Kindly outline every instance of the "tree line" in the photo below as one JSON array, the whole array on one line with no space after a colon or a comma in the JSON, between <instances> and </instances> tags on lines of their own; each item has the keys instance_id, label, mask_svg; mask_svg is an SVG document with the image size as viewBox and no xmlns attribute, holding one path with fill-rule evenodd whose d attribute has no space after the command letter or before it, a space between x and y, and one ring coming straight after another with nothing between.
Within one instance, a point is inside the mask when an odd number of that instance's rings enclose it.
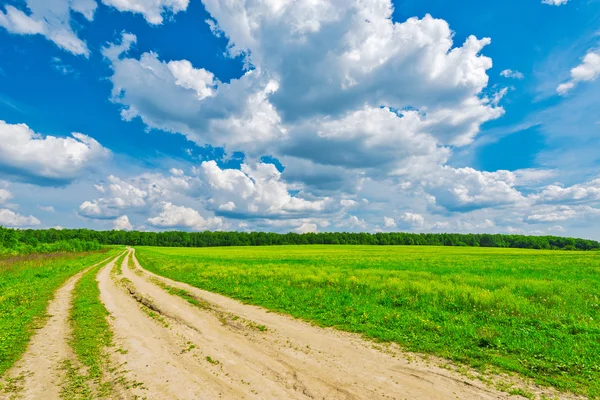
<instances>
[{"instance_id":1,"label":"tree line","mask_svg":"<svg viewBox=\"0 0 600 400\"><path fill-rule=\"evenodd\" d=\"M48 236L43 240L38 239L32 230L24 231L12 229L4 228L0 226L0 255L9 255L32 254L45 253L68 252L80 252L100 250L103 246L98 240L82 240L81 238L73 237L68 239L60 236L54 237Z\"/></svg>"},{"instance_id":2,"label":"tree line","mask_svg":"<svg viewBox=\"0 0 600 400\"><path fill-rule=\"evenodd\" d=\"M535 236L496 234L421 233L405 233L401 232L385 233L365 233L331 232L299 234L295 233L245 232L206 231L200 232L167 231L163 232L117 231L98 231L86 229L75 229L15 230L0 227L0 247L29 246L34 249L50 244L63 243L56 246L91 247L102 245L158 246L175 247L253 246L324 244L401 245L457 246L572 250L600 250L600 245L598 241L582 239L551 236Z\"/></svg>"}]
</instances>

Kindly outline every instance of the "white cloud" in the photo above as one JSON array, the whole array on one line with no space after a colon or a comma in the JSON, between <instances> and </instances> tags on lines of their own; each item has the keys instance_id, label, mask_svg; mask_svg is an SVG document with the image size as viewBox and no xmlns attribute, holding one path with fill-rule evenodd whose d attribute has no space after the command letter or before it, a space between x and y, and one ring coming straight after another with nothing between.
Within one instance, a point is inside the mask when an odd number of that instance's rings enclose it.
<instances>
[{"instance_id":1,"label":"white cloud","mask_svg":"<svg viewBox=\"0 0 600 400\"><path fill-rule=\"evenodd\" d=\"M166 65L175 79L175 84L186 89L191 89L195 91L199 100L212 96L214 93L213 88L216 84L214 76L212 73L203 69L195 69L189 61L185 60L181 60L179 61L171 61Z\"/></svg>"},{"instance_id":2,"label":"white cloud","mask_svg":"<svg viewBox=\"0 0 600 400\"><path fill-rule=\"evenodd\" d=\"M12 199L13 196L11 192L5 189L0 188L0 204L4 204L5 203L9 200Z\"/></svg>"},{"instance_id":3,"label":"white cloud","mask_svg":"<svg viewBox=\"0 0 600 400\"><path fill-rule=\"evenodd\" d=\"M304 223L297 228L296 227L295 232L302 234L307 233L314 233L318 231L317 225L313 223Z\"/></svg>"},{"instance_id":4,"label":"white cloud","mask_svg":"<svg viewBox=\"0 0 600 400\"><path fill-rule=\"evenodd\" d=\"M51 136L43 136L34 132L26 124L10 124L0 120L0 168L11 174L17 175L28 180L44 179L54 181L69 181L80 175L84 171L109 156L110 152L95 140L89 136L79 133L72 133L72 137L62 138Z\"/></svg>"},{"instance_id":5,"label":"white cloud","mask_svg":"<svg viewBox=\"0 0 600 400\"><path fill-rule=\"evenodd\" d=\"M384 217L384 226L387 228L392 228L396 227L396 223L393 218L392 218L385 216Z\"/></svg>"},{"instance_id":6,"label":"white cloud","mask_svg":"<svg viewBox=\"0 0 600 400\"><path fill-rule=\"evenodd\" d=\"M542 0L542 3L545 4L556 6L558 6L566 4L569 0Z\"/></svg>"},{"instance_id":7,"label":"white cloud","mask_svg":"<svg viewBox=\"0 0 600 400\"><path fill-rule=\"evenodd\" d=\"M224 211L233 211L236 207L235 203L231 201L228 202L219 206L218 209Z\"/></svg>"},{"instance_id":8,"label":"white cloud","mask_svg":"<svg viewBox=\"0 0 600 400\"><path fill-rule=\"evenodd\" d=\"M221 229L223 225L223 220L217 217L213 217L206 219L201 216L198 211L187 207L172 205L174 204L168 202L163 204L161 212L155 217L149 218L148 222L153 226L161 228L180 228L189 229L197 231Z\"/></svg>"},{"instance_id":9,"label":"white cloud","mask_svg":"<svg viewBox=\"0 0 600 400\"><path fill-rule=\"evenodd\" d=\"M589 51L584 58L581 64L571 70L571 80L559 85L556 89L559 95L564 95L576 87L580 82L593 81L600 75L600 51Z\"/></svg>"},{"instance_id":10,"label":"white cloud","mask_svg":"<svg viewBox=\"0 0 600 400\"><path fill-rule=\"evenodd\" d=\"M103 56L112 61L115 62L118 60L121 55L129 51L133 45L137 43L137 36L133 34L125 32L121 32L121 43L117 44L111 43L106 46L102 48L102 52Z\"/></svg>"},{"instance_id":11,"label":"white cloud","mask_svg":"<svg viewBox=\"0 0 600 400\"><path fill-rule=\"evenodd\" d=\"M40 206L42 205L38 206L39 209L46 212L54 213L56 212L53 206Z\"/></svg>"},{"instance_id":12,"label":"white cloud","mask_svg":"<svg viewBox=\"0 0 600 400\"><path fill-rule=\"evenodd\" d=\"M328 198L317 200L308 200L290 195L287 184L281 180L281 174L273 164L259 163L252 167L246 164L242 165L241 170L233 169L220 169L214 160L202 163L198 171L199 177L210 186L212 200L222 212L235 206L235 212L244 215L284 217L282 216L297 216L298 214L323 212L330 202Z\"/></svg>"},{"instance_id":13,"label":"white cloud","mask_svg":"<svg viewBox=\"0 0 600 400\"><path fill-rule=\"evenodd\" d=\"M431 172L424 177L421 184L426 192L434 196L436 204L450 211L466 211L483 208L523 203L527 200L515 187L517 180L515 174L509 171L484 172L469 168L454 168L445 166Z\"/></svg>"},{"instance_id":14,"label":"white cloud","mask_svg":"<svg viewBox=\"0 0 600 400\"><path fill-rule=\"evenodd\" d=\"M337 221L337 227L343 230L347 228L351 230L363 230L367 228L367 224L365 220L358 217L354 215L349 215L344 219Z\"/></svg>"},{"instance_id":15,"label":"white cloud","mask_svg":"<svg viewBox=\"0 0 600 400\"><path fill-rule=\"evenodd\" d=\"M545 203L580 203L592 201L600 201L600 179L593 179L595 180L573 185L568 187L564 187L557 185L550 185L545 187L539 194L535 196L538 202Z\"/></svg>"},{"instance_id":16,"label":"white cloud","mask_svg":"<svg viewBox=\"0 0 600 400\"><path fill-rule=\"evenodd\" d=\"M134 229L132 224L131 224L127 215L122 215L113 221L113 229L116 230L121 230L130 231Z\"/></svg>"},{"instance_id":17,"label":"white cloud","mask_svg":"<svg viewBox=\"0 0 600 400\"><path fill-rule=\"evenodd\" d=\"M185 176L184 175L184 171L182 169L172 168L168 171L173 175L179 177Z\"/></svg>"},{"instance_id":18,"label":"white cloud","mask_svg":"<svg viewBox=\"0 0 600 400\"><path fill-rule=\"evenodd\" d=\"M7 209L0 209L0 226L17 227L23 227L39 225L40 221L33 216L26 217L11 210Z\"/></svg>"},{"instance_id":19,"label":"white cloud","mask_svg":"<svg viewBox=\"0 0 600 400\"><path fill-rule=\"evenodd\" d=\"M416 213L406 212L399 218L403 221L407 223L416 228L419 228L424 226L425 222L425 220L423 216Z\"/></svg>"},{"instance_id":20,"label":"white cloud","mask_svg":"<svg viewBox=\"0 0 600 400\"><path fill-rule=\"evenodd\" d=\"M79 214L88 218L107 219L112 219L123 214L127 210L143 211L180 195L189 195L202 183L196 178L185 176L165 176L161 174L146 173L126 180L112 175L108 177L107 182L101 185L96 185L96 189L101 193L101 197L90 201L83 202L79 208Z\"/></svg>"},{"instance_id":21,"label":"white cloud","mask_svg":"<svg viewBox=\"0 0 600 400\"><path fill-rule=\"evenodd\" d=\"M12 33L27 35L40 34L55 43L58 47L77 55L89 56L89 50L85 42L78 38L71 26L71 11L79 12L87 19L92 21L96 7L96 2L92 0L77 0L73 1L61 0L26 0L26 5L29 12L27 13L7 4L4 13L0 8L0 25Z\"/></svg>"},{"instance_id":22,"label":"white cloud","mask_svg":"<svg viewBox=\"0 0 600 400\"><path fill-rule=\"evenodd\" d=\"M214 79L212 73L200 68L194 68L188 60L161 61L156 53L143 53L139 60L123 56L135 41L135 35L123 34L121 44L111 44L103 49L103 54L112 61L113 75L111 79L113 84L112 101L123 106L121 113L122 119L129 120L139 116L148 127L184 134L191 140L201 145L209 143L215 146L233 146L247 151L259 147L264 148L265 144L282 134L278 125L279 117L267 100L267 95L274 90L274 86L262 82L254 71L247 72L242 78L223 84Z\"/></svg>"},{"instance_id":23,"label":"white cloud","mask_svg":"<svg viewBox=\"0 0 600 400\"><path fill-rule=\"evenodd\" d=\"M162 24L165 15L173 15L186 10L190 0L101 0L104 4L115 8L122 12L130 12L142 14L148 23L155 25Z\"/></svg>"},{"instance_id":24,"label":"white cloud","mask_svg":"<svg viewBox=\"0 0 600 400\"><path fill-rule=\"evenodd\" d=\"M573 208L566 206L558 206L556 207L550 206L544 207L535 210L533 214L527 216L526 221L530 223L552 223L566 221L575 217L578 213Z\"/></svg>"},{"instance_id":25,"label":"white cloud","mask_svg":"<svg viewBox=\"0 0 600 400\"><path fill-rule=\"evenodd\" d=\"M341 201L340 199L340 204L345 208L350 208L355 206L358 204L355 200L349 199L342 199Z\"/></svg>"},{"instance_id":26,"label":"white cloud","mask_svg":"<svg viewBox=\"0 0 600 400\"><path fill-rule=\"evenodd\" d=\"M507 78L519 79L520 80L524 79L524 74L518 71L514 71L510 69L506 69L502 71L501 71L500 75Z\"/></svg>"}]
</instances>

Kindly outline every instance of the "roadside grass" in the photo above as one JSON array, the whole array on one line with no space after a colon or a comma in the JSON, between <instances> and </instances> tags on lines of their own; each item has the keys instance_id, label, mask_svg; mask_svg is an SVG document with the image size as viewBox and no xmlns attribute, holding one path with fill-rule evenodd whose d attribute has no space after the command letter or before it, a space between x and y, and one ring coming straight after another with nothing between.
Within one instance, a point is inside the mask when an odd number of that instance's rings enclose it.
<instances>
[{"instance_id":1,"label":"roadside grass","mask_svg":"<svg viewBox=\"0 0 600 400\"><path fill-rule=\"evenodd\" d=\"M600 394L600 253L484 248L426 247L330 246L237 247L217 248L165 248L137 247L136 254L142 266L154 273L273 310L286 313L322 325L359 333L376 340L399 343L406 350L436 355L483 371L517 373L540 384L597 398Z\"/></svg>"},{"instance_id":2,"label":"roadside grass","mask_svg":"<svg viewBox=\"0 0 600 400\"><path fill-rule=\"evenodd\" d=\"M112 255L118 253L116 248L103 251L88 253L66 253L19 256L4 258L0 258L0 377L21 357L25 351L28 343L36 328L42 327L47 318L46 309L56 290L69 278L83 269L103 260Z\"/></svg>"},{"instance_id":3,"label":"roadside grass","mask_svg":"<svg viewBox=\"0 0 600 400\"><path fill-rule=\"evenodd\" d=\"M108 263L104 263L86 272L76 285L73 294L73 299L70 317L70 323L72 330L72 336L69 342L79 362L85 367L85 371L78 370L70 362L65 365L67 372L67 382L62 393L63 397L71 399L87 399L107 397L112 392L111 384L103 380L105 371L109 368L107 348L111 347L113 335L107 320L109 314L100 300L100 293L96 279L99 270ZM120 265L127 253L123 252L116 261L116 265ZM92 389L87 383L92 382Z\"/></svg>"}]
</instances>

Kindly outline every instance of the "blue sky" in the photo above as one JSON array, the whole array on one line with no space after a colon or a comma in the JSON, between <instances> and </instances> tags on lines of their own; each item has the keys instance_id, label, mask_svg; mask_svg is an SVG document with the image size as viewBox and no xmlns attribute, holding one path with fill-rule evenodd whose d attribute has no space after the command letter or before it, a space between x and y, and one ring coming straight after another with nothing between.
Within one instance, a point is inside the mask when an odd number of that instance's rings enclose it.
<instances>
[{"instance_id":1,"label":"blue sky","mask_svg":"<svg viewBox=\"0 0 600 400\"><path fill-rule=\"evenodd\" d=\"M20 227L87 227L96 229L187 230L347 231L486 232L569 235L600 239L600 78L600 0L508 0L503 2L410 0L327 1L217 0L5 0L0 2L0 225Z\"/></svg>"}]
</instances>

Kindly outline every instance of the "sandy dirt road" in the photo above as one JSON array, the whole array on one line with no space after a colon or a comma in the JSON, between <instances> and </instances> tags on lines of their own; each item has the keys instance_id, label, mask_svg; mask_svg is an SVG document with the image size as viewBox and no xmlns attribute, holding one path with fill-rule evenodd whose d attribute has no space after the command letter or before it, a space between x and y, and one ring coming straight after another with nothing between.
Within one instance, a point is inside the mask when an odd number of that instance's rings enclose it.
<instances>
[{"instance_id":1,"label":"sandy dirt road","mask_svg":"<svg viewBox=\"0 0 600 400\"><path fill-rule=\"evenodd\" d=\"M127 267L127 259L123 262L122 275L111 274L110 267L104 268L98 276L102 300L112 316L111 321L116 343L123 351L116 354L115 362L124 364L128 381L139 383L131 394L152 399L450 399L500 399L514 397L488 388L481 382L468 380L447 370L418 362L411 362L374 348L373 344L354 335L317 327L289 317L273 313L151 274L140 267L132 250L131 255L136 266L133 270ZM167 291L168 287L186 291L195 305Z\"/></svg>"},{"instance_id":2,"label":"sandy dirt road","mask_svg":"<svg viewBox=\"0 0 600 400\"><path fill-rule=\"evenodd\" d=\"M63 360L72 359L74 355L68 343L70 335L69 316L71 305L72 292L76 284L85 272L97 266L107 262L110 257L81 271L67 280L56 292L47 309L48 319L44 326L35 333L30 341L25 354L6 374L7 379L16 379L19 387L10 395L4 394L6 398L33 399L58 399L64 372L61 367ZM4 395L0 393L0 399Z\"/></svg>"}]
</instances>

